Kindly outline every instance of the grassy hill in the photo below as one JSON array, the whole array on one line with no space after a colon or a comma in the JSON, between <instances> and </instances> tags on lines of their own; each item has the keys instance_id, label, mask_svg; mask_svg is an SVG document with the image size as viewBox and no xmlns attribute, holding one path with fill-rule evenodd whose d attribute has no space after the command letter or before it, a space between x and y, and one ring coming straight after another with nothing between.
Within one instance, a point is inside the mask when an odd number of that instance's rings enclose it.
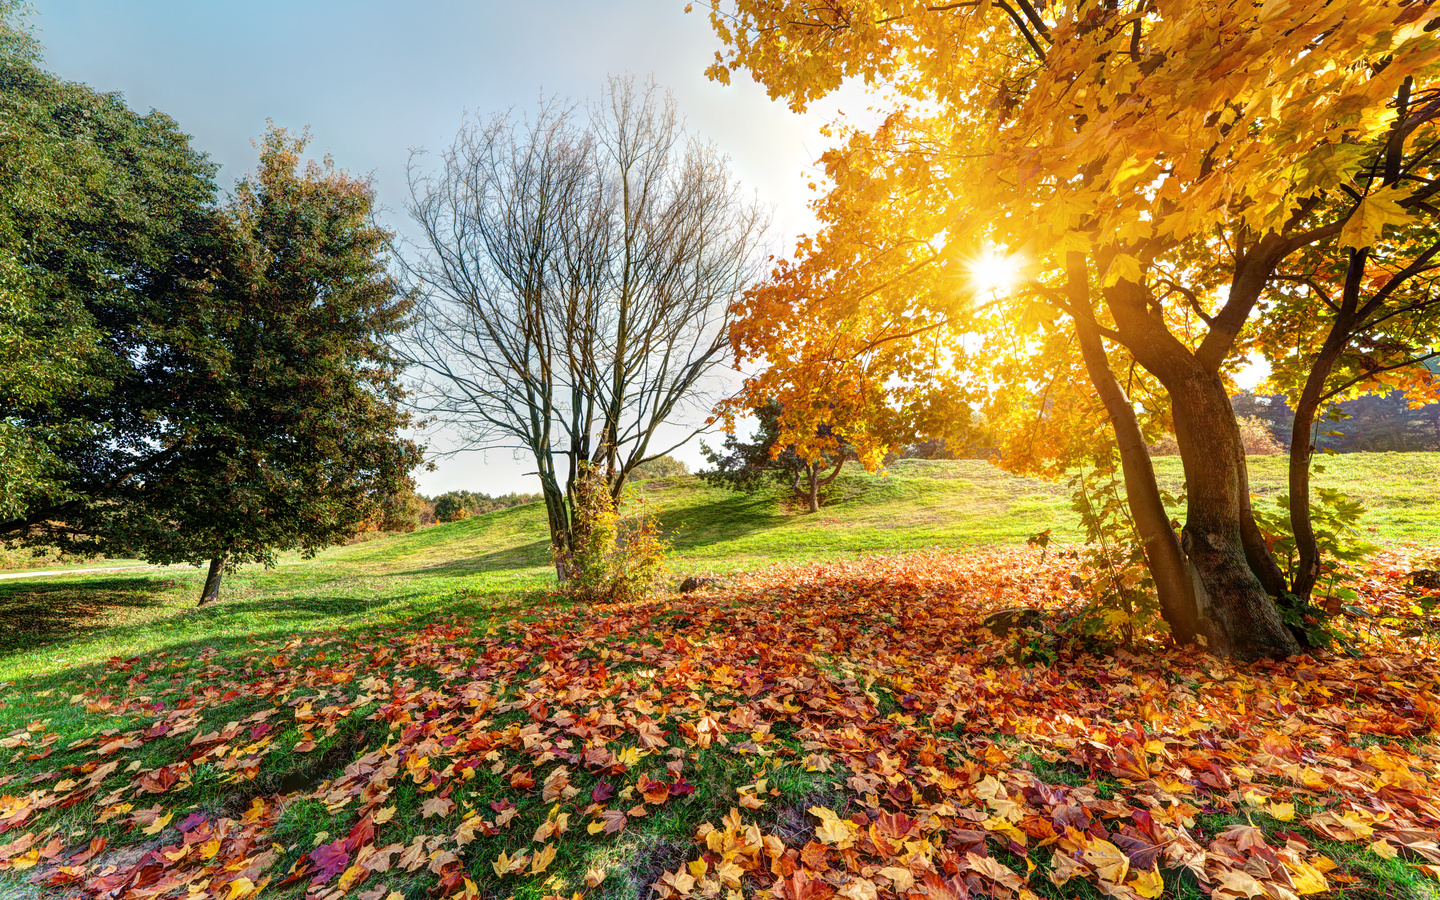
<instances>
[{"instance_id":1,"label":"grassy hill","mask_svg":"<svg viewBox=\"0 0 1440 900\"><path fill-rule=\"evenodd\" d=\"M55 671L207 637L224 640L259 633L389 621L413 615L485 607L493 601L549 588L553 583L543 509L531 504L380 540L326 550L310 561L292 555L271 571L251 566L224 582L225 603L204 611L193 609L202 574L190 568L47 576L0 581L0 682L22 675ZM1047 527L1061 544L1080 539L1065 485L1012 476L985 462L904 460L877 476L854 470L837 480L822 511L810 516L779 487L748 496L709 486L692 476L641 482L634 493L657 510L674 550L670 568L677 577L696 572L726 573L759 569L774 563L833 559L855 555L1017 544ZM1372 540L1440 545L1440 454L1353 454L1333 457L1317 482L1364 498L1370 510L1363 524ZM1284 458L1276 456L1251 459L1252 489L1265 504L1284 490ZM1157 468L1166 489L1177 493L1183 487L1178 457L1159 458Z\"/></svg>"}]
</instances>

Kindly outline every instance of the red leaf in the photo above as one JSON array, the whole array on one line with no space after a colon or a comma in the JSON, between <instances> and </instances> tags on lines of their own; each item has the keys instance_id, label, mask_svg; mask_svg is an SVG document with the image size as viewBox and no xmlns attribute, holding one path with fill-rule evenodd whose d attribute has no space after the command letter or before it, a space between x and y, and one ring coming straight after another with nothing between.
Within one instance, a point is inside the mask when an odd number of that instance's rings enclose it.
<instances>
[{"instance_id":1,"label":"red leaf","mask_svg":"<svg viewBox=\"0 0 1440 900\"><path fill-rule=\"evenodd\" d=\"M344 848L345 841L334 841L315 848L309 855L317 868L316 876L311 881L312 886L327 883L347 868L351 856Z\"/></svg>"}]
</instances>

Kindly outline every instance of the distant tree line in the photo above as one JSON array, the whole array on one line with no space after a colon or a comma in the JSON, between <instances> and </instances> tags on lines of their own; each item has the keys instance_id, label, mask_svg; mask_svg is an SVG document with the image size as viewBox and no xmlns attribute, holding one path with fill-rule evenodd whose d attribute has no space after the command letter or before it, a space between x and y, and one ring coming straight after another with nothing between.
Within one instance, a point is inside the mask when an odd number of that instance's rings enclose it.
<instances>
[{"instance_id":1,"label":"distant tree line","mask_svg":"<svg viewBox=\"0 0 1440 900\"><path fill-rule=\"evenodd\" d=\"M458 521L465 518L536 502L544 498L540 493L524 493L514 492L493 496L486 493L463 490L452 490L431 498L420 494L421 509L419 519L421 525Z\"/></svg>"},{"instance_id":2,"label":"distant tree line","mask_svg":"<svg viewBox=\"0 0 1440 900\"><path fill-rule=\"evenodd\" d=\"M1401 452L1440 451L1440 404L1430 404L1413 409L1404 392L1393 391L1383 394L1368 394L1334 404L1329 413L1321 419L1314 431L1316 447L1337 452ZM1277 442L1289 450L1295 412L1282 394L1269 395L1243 392L1231 399L1237 415L1252 417L1264 424Z\"/></svg>"}]
</instances>

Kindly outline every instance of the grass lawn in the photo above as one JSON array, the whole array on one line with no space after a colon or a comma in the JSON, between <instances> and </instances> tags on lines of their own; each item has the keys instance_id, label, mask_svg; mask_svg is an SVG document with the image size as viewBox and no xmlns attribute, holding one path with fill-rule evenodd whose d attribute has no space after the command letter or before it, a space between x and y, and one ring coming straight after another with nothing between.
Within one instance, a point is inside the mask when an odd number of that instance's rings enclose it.
<instances>
[{"instance_id":1,"label":"grass lawn","mask_svg":"<svg viewBox=\"0 0 1440 900\"><path fill-rule=\"evenodd\" d=\"M1413 548L1384 556L1361 587L1369 617L1349 623L1367 655L1244 667L1151 644L1137 652L1069 647L1042 635L995 637L978 625L986 611L1023 604L1062 609L1078 603L1068 559L1023 550L1024 537L1049 527L1060 542L1077 538L1064 487L1011 477L984 463L904 461L884 476L845 475L818 516L800 515L780 491L740 496L680 478L643 484L675 546L674 573L719 572L732 580L723 590L625 607L577 608L553 595L542 511L524 506L228 577L222 604L194 610L201 574L190 568L0 580L0 896L362 896L647 896L710 896L777 888L782 896L954 895L1129 896L1245 896L1252 882L1277 897L1331 891L1357 896L1435 896L1426 866L1438 866L1436 641L1401 576L1425 556ZM1440 547L1440 454L1336 456L1321 479L1368 501L1370 540ZM1283 458L1252 459L1252 489L1263 497L1283 491ZM1178 459L1159 460L1161 476L1178 482Z\"/></svg>"}]
</instances>

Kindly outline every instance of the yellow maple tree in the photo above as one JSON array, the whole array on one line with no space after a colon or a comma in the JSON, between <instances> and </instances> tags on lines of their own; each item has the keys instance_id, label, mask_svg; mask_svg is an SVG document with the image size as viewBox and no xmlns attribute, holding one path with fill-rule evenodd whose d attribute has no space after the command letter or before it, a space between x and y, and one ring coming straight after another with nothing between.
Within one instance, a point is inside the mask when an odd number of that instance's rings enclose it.
<instances>
[{"instance_id":1,"label":"yellow maple tree","mask_svg":"<svg viewBox=\"0 0 1440 900\"><path fill-rule=\"evenodd\" d=\"M1342 254L1379 243L1433 211L1427 159L1440 113L1440 8L1422 0L1376 0L1359 5L1310 0L1134 0L917 2L910 0L731 0L709 6L709 19L724 44L708 74L721 82L743 69L798 110L849 80L867 83L885 120L870 130L839 122L815 209L822 228L743 303L734 342L738 357L771 364L747 385L753 395L853 397L857 415L900 433L918 411L957 408L1084 369L1084 389L1067 379L1074 410L1104 408L1118 444L1128 498L1171 634L1244 658L1291 655L1301 644L1274 601L1289 589L1252 517L1243 445L1226 389L1249 344L1242 337L1288 262L1309 251ZM1177 535L1160 498L1145 444L1156 422L1174 426L1188 488L1185 526ZM998 252L1014 259L1024 275L1014 289L986 291L966 275L978 258ZM1378 161L1397 155L1412 162L1413 179L1368 178Z\"/></svg>"}]
</instances>

